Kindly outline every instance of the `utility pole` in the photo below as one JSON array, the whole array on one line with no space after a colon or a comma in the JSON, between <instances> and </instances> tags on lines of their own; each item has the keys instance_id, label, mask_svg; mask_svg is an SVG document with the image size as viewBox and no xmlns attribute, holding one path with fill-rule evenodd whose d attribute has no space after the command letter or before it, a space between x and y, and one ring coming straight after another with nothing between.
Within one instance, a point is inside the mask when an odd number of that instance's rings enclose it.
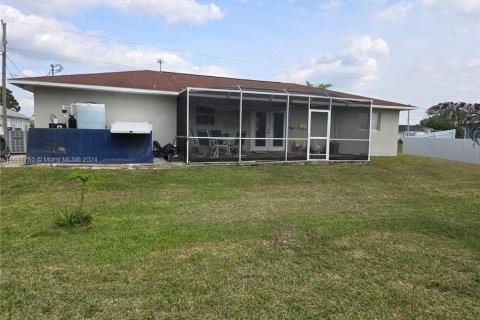
<instances>
[{"instance_id":1,"label":"utility pole","mask_svg":"<svg viewBox=\"0 0 480 320\"><path fill-rule=\"evenodd\" d=\"M4 136L8 135L7 134L7 105L6 82L6 50L7 52L6 45L7 42L6 37L6 24L2 19L1 21L3 33L2 40L2 94L3 116L3 124L2 122Z\"/></svg>"},{"instance_id":2,"label":"utility pole","mask_svg":"<svg viewBox=\"0 0 480 320\"><path fill-rule=\"evenodd\" d=\"M407 113L407 136L410 136L410 110L408 110Z\"/></svg>"}]
</instances>

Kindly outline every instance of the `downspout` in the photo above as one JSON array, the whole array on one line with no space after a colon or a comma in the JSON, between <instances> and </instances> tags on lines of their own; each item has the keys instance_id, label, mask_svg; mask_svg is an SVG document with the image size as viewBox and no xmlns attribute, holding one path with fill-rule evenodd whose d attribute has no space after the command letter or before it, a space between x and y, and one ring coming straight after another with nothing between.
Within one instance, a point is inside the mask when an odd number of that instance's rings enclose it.
<instances>
[{"instance_id":1,"label":"downspout","mask_svg":"<svg viewBox=\"0 0 480 320\"><path fill-rule=\"evenodd\" d=\"M332 98L330 98L329 101L329 110L327 120L327 133L326 152L326 160L329 161L330 161L330 142L331 120L331 116L332 102Z\"/></svg>"},{"instance_id":2,"label":"downspout","mask_svg":"<svg viewBox=\"0 0 480 320\"><path fill-rule=\"evenodd\" d=\"M370 102L370 108L369 113L370 111L369 120L369 130L368 147L368 161L370 161L371 153L371 141L372 123L372 114L373 104L371 99Z\"/></svg>"},{"instance_id":3,"label":"downspout","mask_svg":"<svg viewBox=\"0 0 480 320\"><path fill-rule=\"evenodd\" d=\"M284 126L285 138L285 162L289 161L288 160L288 147L289 129L288 125L289 121L289 112L290 96L287 90L283 89L283 90L287 95L286 115L286 122Z\"/></svg>"},{"instance_id":4,"label":"downspout","mask_svg":"<svg viewBox=\"0 0 480 320\"><path fill-rule=\"evenodd\" d=\"M311 127L311 97L308 97L308 118L307 137L307 161L311 160L310 159L310 140L311 133L310 135Z\"/></svg>"},{"instance_id":5,"label":"downspout","mask_svg":"<svg viewBox=\"0 0 480 320\"><path fill-rule=\"evenodd\" d=\"M239 135L238 140L239 144L238 149L239 157L238 162L241 163L242 151L242 129L243 109L243 92L240 86L238 84L237 86L240 91L240 96L239 115Z\"/></svg>"},{"instance_id":6,"label":"downspout","mask_svg":"<svg viewBox=\"0 0 480 320\"><path fill-rule=\"evenodd\" d=\"M407 113L407 137L411 135L409 134L410 132L410 110L408 110Z\"/></svg>"},{"instance_id":7,"label":"downspout","mask_svg":"<svg viewBox=\"0 0 480 320\"><path fill-rule=\"evenodd\" d=\"M190 137L189 118L189 99L190 101L189 95L190 89L191 88L187 87L186 95L187 97L187 101L186 106L187 110L186 115L186 134L187 138L186 145L186 163L189 164L189 143Z\"/></svg>"}]
</instances>

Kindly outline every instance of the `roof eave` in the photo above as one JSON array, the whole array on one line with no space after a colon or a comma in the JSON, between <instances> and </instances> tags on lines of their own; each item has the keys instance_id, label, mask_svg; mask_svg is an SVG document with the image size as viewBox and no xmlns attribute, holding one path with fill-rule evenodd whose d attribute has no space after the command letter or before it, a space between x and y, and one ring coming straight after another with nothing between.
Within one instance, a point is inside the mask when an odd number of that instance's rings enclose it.
<instances>
[{"instance_id":1,"label":"roof eave","mask_svg":"<svg viewBox=\"0 0 480 320\"><path fill-rule=\"evenodd\" d=\"M383 109L398 110L403 111L414 110L418 109L418 108L414 106L398 105L388 105L390 106L385 105L381 105L373 104L373 106L371 107L378 109Z\"/></svg>"},{"instance_id":2,"label":"roof eave","mask_svg":"<svg viewBox=\"0 0 480 320\"><path fill-rule=\"evenodd\" d=\"M190 87L180 91L173 91L150 89L140 89L124 87L103 86L97 85L89 85L65 83L61 83L38 81L15 79L8 79L9 83L34 93L34 87L67 88L74 89L98 91L125 93L157 95L177 96L188 89L201 89L199 88ZM381 109L400 110L414 110L418 107L403 105L382 105L373 103L373 108ZM345 98L332 96L331 98L352 101L371 101L368 99L361 99ZM321 96L317 93L305 93L306 95L317 96L325 98L330 98L328 97ZM301 95L301 93L293 93L292 91L291 95ZM213 90L210 88L203 88L206 90Z\"/></svg>"},{"instance_id":3,"label":"roof eave","mask_svg":"<svg viewBox=\"0 0 480 320\"><path fill-rule=\"evenodd\" d=\"M58 83L38 81L20 80L12 79L8 79L9 83L17 86L26 90L33 92L34 87L66 88L86 90L101 91L113 92L128 93L140 94L159 95L165 95L178 96L179 92L175 91L140 89L121 87L104 86L94 85L73 84L65 83Z\"/></svg>"},{"instance_id":4,"label":"roof eave","mask_svg":"<svg viewBox=\"0 0 480 320\"><path fill-rule=\"evenodd\" d=\"M318 93L310 92L301 92L297 91L293 92L289 92L287 89L283 89L283 92L277 92L257 91L254 89L242 89L240 85L237 90L236 88L229 89L223 89L203 87L188 87L181 91L180 94L187 91L196 90L200 91L223 92L240 92L249 94L258 94L269 95L284 96L307 97L322 99L330 99L338 101L361 102L370 103L374 100L367 98L363 99L342 97L336 96L325 96Z\"/></svg>"}]
</instances>

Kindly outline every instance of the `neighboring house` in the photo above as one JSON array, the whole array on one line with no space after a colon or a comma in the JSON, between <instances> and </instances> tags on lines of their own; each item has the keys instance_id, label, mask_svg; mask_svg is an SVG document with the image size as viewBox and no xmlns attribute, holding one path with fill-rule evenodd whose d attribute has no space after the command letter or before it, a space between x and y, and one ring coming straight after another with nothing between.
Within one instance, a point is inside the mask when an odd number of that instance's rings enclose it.
<instances>
[{"instance_id":1,"label":"neighboring house","mask_svg":"<svg viewBox=\"0 0 480 320\"><path fill-rule=\"evenodd\" d=\"M164 145L175 139L183 152L188 153L187 162L267 161L344 160L369 160L371 155L392 156L397 155L397 143L399 112L403 110L414 110L414 106L291 83L263 81L156 71L128 71L120 72L9 79L10 83L34 93L35 128L49 128L50 114L54 114L60 119L62 106L74 103L93 102L105 105L106 128L110 130L110 124L116 121L143 121L152 125L153 139Z\"/></svg>"},{"instance_id":2,"label":"neighboring house","mask_svg":"<svg viewBox=\"0 0 480 320\"><path fill-rule=\"evenodd\" d=\"M414 136L411 137L420 138L439 139L455 139L456 133L456 129L450 129L452 130L447 130L428 132L418 133Z\"/></svg>"},{"instance_id":3,"label":"neighboring house","mask_svg":"<svg viewBox=\"0 0 480 320\"><path fill-rule=\"evenodd\" d=\"M423 126L419 124L415 124L417 125L409 125L411 126L405 125L399 125L398 128L398 140L402 140L404 137L411 136L423 135L423 134L432 132L434 130L433 129L426 127Z\"/></svg>"},{"instance_id":4,"label":"neighboring house","mask_svg":"<svg viewBox=\"0 0 480 320\"><path fill-rule=\"evenodd\" d=\"M27 116L15 111L8 109L7 110L7 131L27 131L30 126L30 117ZM3 106L0 105L0 134L3 135L5 134L3 126Z\"/></svg>"}]
</instances>

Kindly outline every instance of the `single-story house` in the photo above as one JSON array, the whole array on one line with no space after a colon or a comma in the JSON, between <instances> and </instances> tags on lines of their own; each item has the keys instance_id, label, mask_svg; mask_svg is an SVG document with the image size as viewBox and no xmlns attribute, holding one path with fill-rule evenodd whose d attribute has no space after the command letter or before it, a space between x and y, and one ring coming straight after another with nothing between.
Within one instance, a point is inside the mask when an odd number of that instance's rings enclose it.
<instances>
[{"instance_id":1,"label":"single-story house","mask_svg":"<svg viewBox=\"0 0 480 320\"><path fill-rule=\"evenodd\" d=\"M7 109L7 128L6 133L3 129L3 107L4 106L0 105L0 135L4 136L11 153L25 153L27 149L27 132L30 127L30 117L20 113L13 110Z\"/></svg>"},{"instance_id":2,"label":"single-story house","mask_svg":"<svg viewBox=\"0 0 480 320\"><path fill-rule=\"evenodd\" d=\"M401 140L405 137L412 136L422 135L434 131L433 129L426 127L423 126L419 124L415 124L413 125L399 125L398 130L398 139Z\"/></svg>"},{"instance_id":3,"label":"single-story house","mask_svg":"<svg viewBox=\"0 0 480 320\"><path fill-rule=\"evenodd\" d=\"M10 109L7 109L7 131L27 131L30 126L30 117ZM0 134L5 136L5 132L3 126L3 107L4 106L0 105Z\"/></svg>"},{"instance_id":4,"label":"single-story house","mask_svg":"<svg viewBox=\"0 0 480 320\"><path fill-rule=\"evenodd\" d=\"M397 137L400 111L416 109L411 105L311 87L298 84L179 73L143 70L135 71L66 75L9 79L10 83L34 93L35 128L48 128L51 114L59 115L63 105L90 102L104 105L106 130L116 121L148 122L151 126L153 139L164 145L175 140L188 162L297 161L321 160L328 161L368 161L371 156L395 156L397 152Z\"/></svg>"},{"instance_id":5,"label":"single-story house","mask_svg":"<svg viewBox=\"0 0 480 320\"><path fill-rule=\"evenodd\" d=\"M428 132L418 133L415 135L410 135L410 137L420 138L431 139L455 139L456 133L456 129L452 129L448 130L436 131Z\"/></svg>"}]
</instances>

